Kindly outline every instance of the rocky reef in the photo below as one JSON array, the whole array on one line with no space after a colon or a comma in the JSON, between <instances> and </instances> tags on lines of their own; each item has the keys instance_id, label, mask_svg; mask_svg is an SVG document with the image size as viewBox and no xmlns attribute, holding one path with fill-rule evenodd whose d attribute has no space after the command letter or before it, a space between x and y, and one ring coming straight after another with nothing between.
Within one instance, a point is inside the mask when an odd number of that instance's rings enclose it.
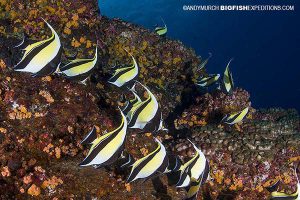
<instances>
[{"instance_id":1,"label":"rocky reef","mask_svg":"<svg viewBox=\"0 0 300 200\"><path fill-rule=\"evenodd\" d=\"M296 178L293 173L292 164L300 160L300 130L299 117L296 111L279 109L256 110L252 107L244 123L233 126L223 126L220 122L225 114L251 106L250 95L245 89L236 88L230 96L219 90L215 90L208 93L199 90L194 83L195 78L201 74L205 74L205 70L196 72L201 60L193 50L186 47L180 42L160 37L149 30L117 19L109 19L97 14L95 1L63 0L54 1L36 0L26 3L16 0L12 1L2 0L0 4L0 179L0 199L7 199L139 199L185 199L186 192L171 185L167 176L160 176L142 183L124 184L129 171L119 168L117 163L104 169L82 168L77 166L87 153L88 149L79 143L95 124L99 135L116 127L120 120L117 114L117 107L123 91L106 82L112 67L119 64L129 64L131 60L124 48L136 57L140 67L139 80L152 89L160 103L169 132L160 131L157 135L171 152L180 156L183 161L194 155L187 138L191 139L204 153L210 162L210 179L201 190L197 199L267 199L271 196L265 188L277 180L281 180L280 189L290 194L296 190ZM57 75L37 78L25 73L14 72L12 68L16 60L14 45L21 41L24 31L30 38L41 39L49 36L42 19L48 20L60 35L66 56L78 51L78 57L92 56L97 40L100 47L98 67L85 85L73 82ZM156 146L151 133L142 134L130 129L126 143L126 149L137 159L153 150Z\"/></svg>"}]
</instances>

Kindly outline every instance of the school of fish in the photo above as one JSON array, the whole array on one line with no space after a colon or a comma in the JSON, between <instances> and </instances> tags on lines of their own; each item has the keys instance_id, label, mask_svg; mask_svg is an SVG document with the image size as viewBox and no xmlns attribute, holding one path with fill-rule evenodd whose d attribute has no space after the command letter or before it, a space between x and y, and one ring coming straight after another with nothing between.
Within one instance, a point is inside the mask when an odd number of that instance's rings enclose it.
<instances>
[{"instance_id":1,"label":"school of fish","mask_svg":"<svg viewBox=\"0 0 300 200\"><path fill-rule=\"evenodd\" d=\"M147 180L153 177L165 174L172 175L178 174L176 187L181 188L185 188L187 192L187 199L196 199L200 188L210 177L209 173L210 171L209 162L203 153L194 143L190 141L195 151L194 156L186 162L182 163L178 156L168 152L160 140L154 137L157 147L154 151L139 159L136 159L126 151L125 144L128 133L130 129L139 129L142 133L151 132L154 134L159 131L168 131L163 124L163 115L159 104L153 92L144 84L138 82L139 68L138 64L134 56L128 52L133 64L117 67L107 82L123 89L134 98L129 98L123 93L121 102L124 106L120 107L119 111L121 118L119 126L113 130L100 136L95 126L92 129L82 141L81 145L90 145L90 149L86 157L79 165L83 167L90 166L97 168L108 166L114 164L119 160L123 161L120 167L125 168L130 168L130 173L127 179L127 183L142 179ZM97 45L93 58L84 58L76 59L76 56L65 63L61 62L63 48L58 35L51 25L44 20L47 26L51 31L51 37L41 41L32 41L24 36L21 43L14 47L24 52L21 59L14 67L15 71L31 73L33 77L39 77L54 74L62 75L68 79L84 83L92 73L96 66L98 58ZM221 122L230 126L241 122L246 116L249 111L248 107L240 111L226 115ZM296 170L295 171L298 182L296 193L291 195L277 192L278 181L274 186L269 189L273 199L292 199L299 200L299 194L300 186ZM232 61L232 58L227 65L223 77L223 84L224 91L230 95L232 93L234 86L232 75L229 66ZM211 74L198 78L196 84L202 88L206 88L217 83L222 75L219 74ZM155 32L160 36L166 36L168 28L162 19L164 26L155 28ZM147 94L146 98L142 98L136 90L137 84ZM212 55L210 54L208 58L199 66L199 71L205 67Z\"/></svg>"}]
</instances>

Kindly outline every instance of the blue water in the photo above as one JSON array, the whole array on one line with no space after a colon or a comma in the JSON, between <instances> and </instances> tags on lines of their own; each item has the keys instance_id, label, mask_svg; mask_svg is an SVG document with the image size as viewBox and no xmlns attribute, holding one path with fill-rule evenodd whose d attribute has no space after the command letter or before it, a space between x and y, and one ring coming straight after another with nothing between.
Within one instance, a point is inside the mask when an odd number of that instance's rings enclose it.
<instances>
[{"instance_id":1,"label":"blue water","mask_svg":"<svg viewBox=\"0 0 300 200\"><path fill-rule=\"evenodd\" d=\"M155 24L161 24L160 16L163 17L168 27L168 37L181 40L186 46L194 48L198 54L204 58L208 56L208 51L214 54L207 67L208 73L223 73L225 67L230 58L234 56L234 61L231 66L236 86L244 88L250 92L251 96L252 105L257 108L277 107L290 108L297 108L300 112L300 86L299 82L300 72L300 29L299 14L300 4L298 0L262 0L258 1L248 0L172 0L122 0L102 0L100 4L102 14L111 17L117 17L143 26L152 30ZM266 12L257 12L235 11L228 12L216 11L182 11L183 4L235 4L233 3L253 4L257 3L264 4L290 4L295 5L295 11Z\"/></svg>"}]
</instances>

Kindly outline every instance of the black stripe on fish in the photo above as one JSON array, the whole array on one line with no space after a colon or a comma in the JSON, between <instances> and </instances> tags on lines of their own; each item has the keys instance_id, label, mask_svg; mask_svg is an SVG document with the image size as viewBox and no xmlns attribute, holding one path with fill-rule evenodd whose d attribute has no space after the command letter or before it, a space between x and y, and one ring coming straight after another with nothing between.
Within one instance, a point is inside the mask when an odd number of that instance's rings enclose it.
<instances>
[{"instance_id":1,"label":"black stripe on fish","mask_svg":"<svg viewBox=\"0 0 300 200\"><path fill-rule=\"evenodd\" d=\"M37 54L49 45L55 40L55 34L52 39L44 43L39 46L36 47L29 52L25 57L18 65L13 68L16 69L24 69Z\"/></svg>"},{"instance_id":2,"label":"black stripe on fish","mask_svg":"<svg viewBox=\"0 0 300 200\"><path fill-rule=\"evenodd\" d=\"M91 144L96 138L97 140L97 133L96 128L94 125L93 128L88 134L81 142L82 145Z\"/></svg>"},{"instance_id":3,"label":"black stripe on fish","mask_svg":"<svg viewBox=\"0 0 300 200\"><path fill-rule=\"evenodd\" d=\"M298 195L294 196L290 196L282 197L271 197L271 200L296 200L298 197Z\"/></svg>"},{"instance_id":4,"label":"black stripe on fish","mask_svg":"<svg viewBox=\"0 0 300 200\"><path fill-rule=\"evenodd\" d=\"M83 81L89 77L92 73L95 68L92 68L92 69L84 73L70 77L69 77L65 75L63 76L66 78L73 81L78 82Z\"/></svg>"},{"instance_id":5,"label":"black stripe on fish","mask_svg":"<svg viewBox=\"0 0 300 200\"><path fill-rule=\"evenodd\" d=\"M169 160L167 155L166 155L161 165L157 170L157 172L164 173L169 165Z\"/></svg>"},{"instance_id":6,"label":"black stripe on fish","mask_svg":"<svg viewBox=\"0 0 300 200\"><path fill-rule=\"evenodd\" d=\"M41 77L45 76L50 75L56 71L61 60L62 52L62 47L60 47L58 54L54 57L52 61L51 61L44 67L39 71L31 76L35 77Z\"/></svg>"},{"instance_id":7,"label":"black stripe on fish","mask_svg":"<svg viewBox=\"0 0 300 200\"><path fill-rule=\"evenodd\" d=\"M183 184L186 179L187 176L189 176L188 171L189 167L188 167L185 169L184 170L181 174L179 180L176 184L176 186L179 186Z\"/></svg>"},{"instance_id":8,"label":"black stripe on fish","mask_svg":"<svg viewBox=\"0 0 300 200\"><path fill-rule=\"evenodd\" d=\"M280 180L276 180L278 181L276 182L271 186L265 188L271 193L272 192L278 191L277 190L280 183Z\"/></svg>"},{"instance_id":9,"label":"black stripe on fish","mask_svg":"<svg viewBox=\"0 0 300 200\"><path fill-rule=\"evenodd\" d=\"M159 108L156 113L154 117L152 118L150 122L147 123L143 129L143 132L149 132L156 133L158 131L161 119L161 115L160 108Z\"/></svg>"},{"instance_id":10,"label":"black stripe on fish","mask_svg":"<svg viewBox=\"0 0 300 200\"><path fill-rule=\"evenodd\" d=\"M198 152L197 155L194 159L193 157L193 161L189 164L189 169L192 169L197 162L197 161L200 157L199 153ZM189 172L190 177L191 175L191 173Z\"/></svg>"},{"instance_id":11,"label":"black stripe on fish","mask_svg":"<svg viewBox=\"0 0 300 200\"><path fill-rule=\"evenodd\" d=\"M135 68L135 67L133 64L132 67L129 68L114 75L107 81L112 82L114 82L121 77L121 76Z\"/></svg>"},{"instance_id":12,"label":"black stripe on fish","mask_svg":"<svg viewBox=\"0 0 300 200\"><path fill-rule=\"evenodd\" d=\"M155 28L155 31L157 32L165 29L167 27L159 27Z\"/></svg>"},{"instance_id":13,"label":"black stripe on fish","mask_svg":"<svg viewBox=\"0 0 300 200\"><path fill-rule=\"evenodd\" d=\"M234 120L239 117L241 113L240 112L238 113L235 115L233 115L235 116L230 119L227 119L232 115L228 115L227 118L224 119L224 122L229 123L233 123Z\"/></svg>"},{"instance_id":14,"label":"black stripe on fish","mask_svg":"<svg viewBox=\"0 0 300 200\"><path fill-rule=\"evenodd\" d=\"M201 177L201 181L200 185L202 185L207 181L209 174L210 168L209 163L206 159L206 163L205 168L201 176L199 177Z\"/></svg>"},{"instance_id":15,"label":"black stripe on fish","mask_svg":"<svg viewBox=\"0 0 300 200\"><path fill-rule=\"evenodd\" d=\"M150 103L152 99L150 97L149 99L140 106L139 106L135 112L134 111L133 116L130 121L128 125L128 127L130 127L134 126L138 117L145 107Z\"/></svg>"},{"instance_id":16,"label":"black stripe on fish","mask_svg":"<svg viewBox=\"0 0 300 200\"><path fill-rule=\"evenodd\" d=\"M60 67L60 71L62 71L62 72L78 66L81 65L88 63L93 61L93 59L87 59L85 60L84 60L68 64L65 65Z\"/></svg>"},{"instance_id":17,"label":"black stripe on fish","mask_svg":"<svg viewBox=\"0 0 300 200\"><path fill-rule=\"evenodd\" d=\"M126 182L129 183L133 180L144 167L152 160L161 149L161 146L159 146L159 147L155 152L140 163L139 162L138 166L135 167L132 172L128 178Z\"/></svg>"},{"instance_id":18,"label":"black stripe on fish","mask_svg":"<svg viewBox=\"0 0 300 200\"><path fill-rule=\"evenodd\" d=\"M210 82L214 81L213 78L214 80L215 76L210 76L212 77L209 77L206 79L205 80L201 79L197 81L197 84L202 84L207 83L207 86L211 84Z\"/></svg>"},{"instance_id":19,"label":"black stripe on fish","mask_svg":"<svg viewBox=\"0 0 300 200\"><path fill-rule=\"evenodd\" d=\"M125 148L125 143L123 143L111 157L106 161L100 164L96 165L96 167L93 167L97 169L102 167L111 165L117 161L121 155L123 151Z\"/></svg>"},{"instance_id":20,"label":"black stripe on fish","mask_svg":"<svg viewBox=\"0 0 300 200\"><path fill-rule=\"evenodd\" d=\"M161 165L156 171L156 172L145 178L146 179L142 182L146 182L146 181L158 176L163 174L166 170L168 165L168 158L166 155L165 157L162 164Z\"/></svg>"},{"instance_id":21,"label":"black stripe on fish","mask_svg":"<svg viewBox=\"0 0 300 200\"><path fill-rule=\"evenodd\" d=\"M189 192L189 191L192 187L196 187L196 190L198 186L199 187L198 190L191 196L185 199L186 200L196 200L198 195L199 188L200 188L199 183L198 181L193 181L192 183L191 181L190 187L189 185L187 189L186 187L186 191Z\"/></svg>"},{"instance_id":22,"label":"black stripe on fish","mask_svg":"<svg viewBox=\"0 0 300 200\"><path fill-rule=\"evenodd\" d=\"M124 122L122 122L122 126L121 126L116 130L109 136L99 143L92 151L80 164L81 165L85 165L91 162L98 154L102 149L117 136L120 131L122 131L122 129L124 126ZM117 153L116 151L115 154Z\"/></svg>"},{"instance_id":23,"label":"black stripe on fish","mask_svg":"<svg viewBox=\"0 0 300 200\"><path fill-rule=\"evenodd\" d=\"M170 172L176 171L179 170L180 166L181 168L181 163L178 156L170 155L168 155L169 163L168 170L170 170Z\"/></svg>"},{"instance_id":24,"label":"black stripe on fish","mask_svg":"<svg viewBox=\"0 0 300 200\"><path fill-rule=\"evenodd\" d=\"M123 115L127 115L129 111L133 108L133 104L129 102L128 101L128 105L121 111L125 114Z\"/></svg>"},{"instance_id":25,"label":"black stripe on fish","mask_svg":"<svg viewBox=\"0 0 300 200\"><path fill-rule=\"evenodd\" d=\"M232 77L232 73L229 71L229 67L228 70L226 69L227 70L227 74L224 74L224 78L223 78L225 90L230 94L231 94L233 89L234 85ZM229 91L227 91L225 84L229 84L230 86Z\"/></svg>"},{"instance_id":26,"label":"black stripe on fish","mask_svg":"<svg viewBox=\"0 0 300 200\"><path fill-rule=\"evenodd\" d=\"M199 152L195 158L191 158L194 160L186 167L188 168L184 169L184 171L181 176L185 176L184 177L180 177L180 179L178 183L175 185L181 185L184 181L186 177L187 174L188 175L191 177L191 170L196 163L198 158L200 157ZM186 172L186 175L185 174Z\"/></svg>"}]
</instances>

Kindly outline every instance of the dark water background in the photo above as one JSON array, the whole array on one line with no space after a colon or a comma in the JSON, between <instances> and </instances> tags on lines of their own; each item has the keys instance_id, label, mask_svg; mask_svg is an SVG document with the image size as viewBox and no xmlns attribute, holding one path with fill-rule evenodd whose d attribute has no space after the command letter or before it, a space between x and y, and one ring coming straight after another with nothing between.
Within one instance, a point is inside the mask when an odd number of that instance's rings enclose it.
<instances>
[{"instance_id":1,"label":"dark water background","mask_svg":"<svg viewBox=\"0 0 300 200\"><path fill-rule=\"evenodd\" d=\"M230 58L234 56L234 61L231 65L231 68L236 86L244 88L250 92L252 104L255 108L279 107L288 108L296 108L300 111L300 22L300 0L184 0L101 0L100 5L102 14L111 17L117 17L143 26L151 30L155 24L162 24L160 16L163 18L168 26L168 37L180 40L187 46L195 49L197 54L206 58L210 52L214 55L207 66L208 73L223 73L226 65ZM248 3L252 5L255 4L265 4L294 5L296 11L266 11L260 12L238 11L185 11L182 9L183 5L192 4L205 5L210 4L240 4L244 5Z\"/></svg>"}]
</instances>

